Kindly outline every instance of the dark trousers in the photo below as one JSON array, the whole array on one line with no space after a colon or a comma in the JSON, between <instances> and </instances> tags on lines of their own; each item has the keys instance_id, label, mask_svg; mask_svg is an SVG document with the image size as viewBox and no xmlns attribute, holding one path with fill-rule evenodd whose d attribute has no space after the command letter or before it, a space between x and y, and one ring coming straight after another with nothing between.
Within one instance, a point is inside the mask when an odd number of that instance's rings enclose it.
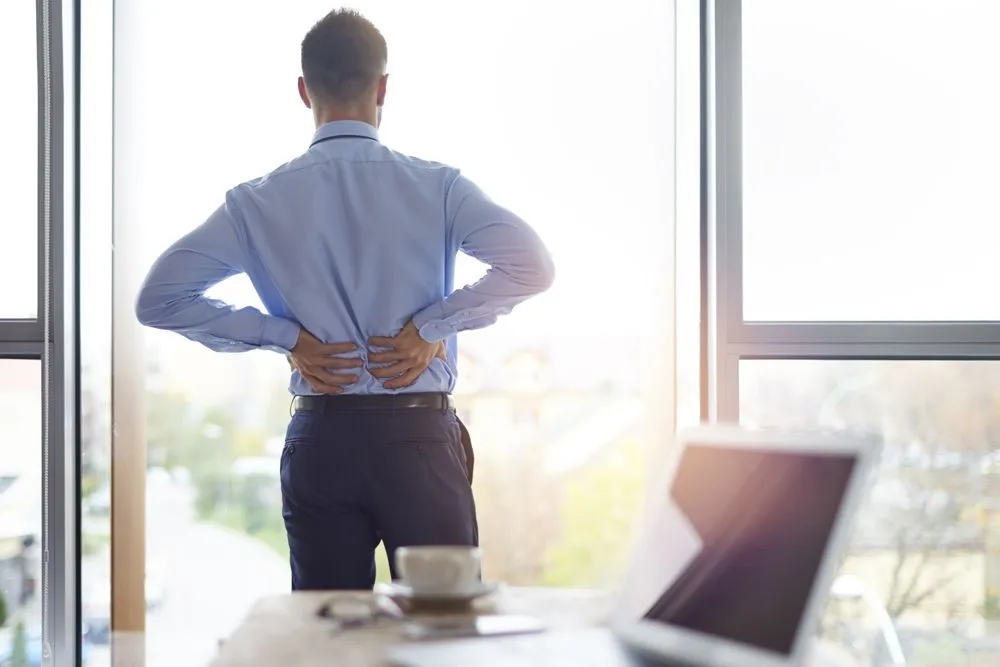
<instances>
[{"instance_id":1,"label":"dark trousers","mask_svg":"<svg viewBox=\"0 0 1000 667\"><path fill-rule=\"evenodd\" d=\"M468 435L452 410L404 408L392 410L302 410L295 413L289 425L280 464L283 516L289 543L293 590L371 589L375 579L374 551L380 540L385 544L393 578L397 577L394 561L395 550L402 545L478 545L476 514L471 488L471 462L465 454L471 450Z\"/></svg>"}]
</instances>

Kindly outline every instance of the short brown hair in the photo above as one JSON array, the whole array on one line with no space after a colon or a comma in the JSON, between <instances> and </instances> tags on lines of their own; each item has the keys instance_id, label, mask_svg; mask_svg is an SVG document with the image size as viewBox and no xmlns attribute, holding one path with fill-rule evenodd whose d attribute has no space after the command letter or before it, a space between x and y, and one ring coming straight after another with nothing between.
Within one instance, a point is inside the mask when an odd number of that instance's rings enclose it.
<instances>
[{"instance_id":1,"label":"short brown hair","mask_svg":"<svg viewBox=\"0 0 1000 667\"><path fill-rule=\"evenodd\" d=\"M301 63L303 76L310 92L328 102L347 104L358 102L370 91L384 73L387 60L387 46L384 38L375 25L356 11L348 9L336 9L320 19L307 33L301 44Z\"/></svg>"}]
</instances>

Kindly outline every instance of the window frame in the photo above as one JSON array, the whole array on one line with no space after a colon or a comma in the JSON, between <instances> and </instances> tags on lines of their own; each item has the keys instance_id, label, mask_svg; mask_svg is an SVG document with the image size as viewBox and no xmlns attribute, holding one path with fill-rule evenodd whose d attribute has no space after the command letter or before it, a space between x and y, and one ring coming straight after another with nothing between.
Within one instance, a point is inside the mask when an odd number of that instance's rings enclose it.
<instances>
[{"instance_id":1,"label":"window frame","mask_svg":"<svg viewBox=\"0 0 1000 667\"><path fill-rule=\"evenodd\" d=\"M38 246L37 250L38 316L33 319L0 319L0 358L39 360L41 369L42 477L42 625L43 655L54 665L79 665L80 626L78 604L79 577L78 428L77 314L79 297L76 286L77 180L76 158L77 46L76 20L79 1L36 0L36 55L38 66Z\"/></svg>"},{"instance_id":2,"label":"window frame","mask_svg":"<svg viewBox=\"0 0 1000 667\"><path fill-rule=\"evenodd\" d=\"M833 359L1000 360L1000 322L963 321L747 322L743 312L743 229L742 210L743 186L742 35L742 0L701 0L703 21L702 127L708 129L703 144L703 237L709 241L704 251L711 266L702 285L703 314L709 325L702 336L702 347L708 369L702 377L708 388L703 414L714 421L739 422L739 360L744 359Z\"/></svg>"}]
</instances>

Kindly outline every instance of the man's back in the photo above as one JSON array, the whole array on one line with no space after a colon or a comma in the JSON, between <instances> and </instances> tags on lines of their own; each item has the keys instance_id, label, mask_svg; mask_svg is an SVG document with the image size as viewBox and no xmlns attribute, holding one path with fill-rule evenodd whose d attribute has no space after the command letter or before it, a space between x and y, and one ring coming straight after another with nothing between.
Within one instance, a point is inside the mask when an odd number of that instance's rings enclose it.
<instances>
[{"instance_id":1,"label":"man's back","mask_svg":"<svg viewBox=\"0 0 1000 667\"><path fill-rule=\"evenodd\" d=\"M289 352L302 328L325 342L354 342L364 363L356 382L344 387L344 393L365 394L395 393L370 373L368 341L373 337L392 337L409 321L427 342L444 341L447 359L436 358L404 392L451 393L456 379L456 333L489 325L526 298L545 290L552 281L552 262L542 242L523 220L496 204L454 168L403 156L382 145L372 124L343 120L322 124L307 152L266 176L234 188L209 220L167 250L150 272L137 300L137 315L144 324L178 332L217 351L236 352L260 348ZM241 272L248 274L269 314L264 315L251 308L236 309L204 298L204 290L221 280ZM481 281L453 292L454 261L460 249L491 266ZM317 393L296 370L289 387L297 396Z\"/></svg>"},{"instance_id":2,"label":"man's back","mask_svg":"<svg viewBox=\"0 0 1000 667\"><path fill-rule=\"evenodd\" d=\"M451 293L454 259L459 249L449 231L446 210L449 191L460 174L452 168L399 155L376 140L373 128L363 123L343 121L324 125L307 152L263 178L238 186L226 198L245 244L248 261L245 269L270 313L296 321L322 340L353 342L363 349L369 337L390 335L400 330L410 316ZM436 359L410 391L450 392L455 382L454 365ZM352 393L380 393L382 382L363 372L358 383L347 390ZM297 393L309 393L305 386L295 388Z\"/></svg>"}]
</instances>

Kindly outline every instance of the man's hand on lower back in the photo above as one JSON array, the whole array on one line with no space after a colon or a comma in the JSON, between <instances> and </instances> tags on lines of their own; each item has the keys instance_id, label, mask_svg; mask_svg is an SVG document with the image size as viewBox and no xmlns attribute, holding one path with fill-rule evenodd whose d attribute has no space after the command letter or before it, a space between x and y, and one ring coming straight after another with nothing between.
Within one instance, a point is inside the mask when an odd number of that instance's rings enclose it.
<instances>
[{"instance_id":1,"label":"man's hand on lower back","mask_svg":"<svg viewBox=\"0 0 1000 667\"><path fill-rule=\"evenodd\" d=\"M445 350L443 342L430 343L421 337L416 327L411 321L394 337L374 337L369 340L370 347L384 349L385 351L368 353L369 363L381 366L377 368L368 368L371 375L384 381L382 385L389 389L399 389L412 385L427 368L435 357L445 360Z\"/></svg>"},{"instance_id":2,"label":"man's hand on lower back","mask_svg":"<svg viewBox=\"0 0 1000 667\"><path fill-rule=\"evenodd\" d=\"M344 388L357 381L358 375L353 371L363 366L362 359L339 356L358 350L354 343L323 343L305 329L301 329L296 345L292 350L288 360L291 367L298 370L300 374L315 391L325 394L338 394L343 392Z\"/></svg>"}]
</instances>

